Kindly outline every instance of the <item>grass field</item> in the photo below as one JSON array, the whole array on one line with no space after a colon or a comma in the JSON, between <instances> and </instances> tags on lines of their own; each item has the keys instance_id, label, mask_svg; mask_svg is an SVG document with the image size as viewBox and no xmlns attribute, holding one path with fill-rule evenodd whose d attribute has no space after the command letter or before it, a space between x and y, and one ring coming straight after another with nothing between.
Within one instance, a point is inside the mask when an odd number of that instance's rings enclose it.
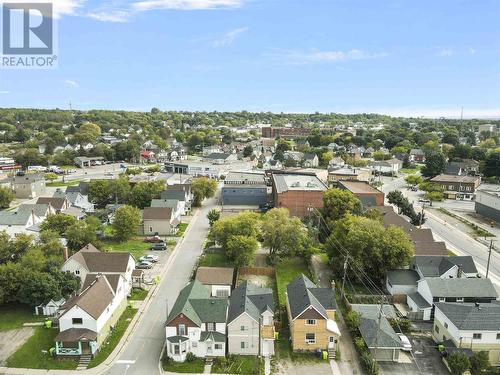
<instances>
[{"instance_id":1,"label":"grass field","mask_svg":"<svg viewBox=\"0 0 500 375\"><path fill-rule=\"evenodd\" d=\"M133 288L131 294L132 295L128 298L131 300L143 300L147 297L148 293L148 291L143 289L135 288Z\"/></svg>"},{"instance_id":2,"label":"grass field","mask_svg":"<svg viewBox=\"0 0 500 375\"><path fill-rule=\"evenodd\" d=\"M55 346L54 340L58 333L58 329L48 329L44 327L35 327L35 332L12 356L7 359L7 367L42 369L55 369L74 370L77 366L77 362L73 360L63 360L54 358L48 353L49 349Z\"/></svg>"},{"instance_id":3,"label":"grass field","mask_svg":"<svg viewBox=\"0 0 500 375\"><path fill-rule=\"evenodd\" d=\"M287 330L283 330L279 332L278 338L275 342L275 361L290 361L295 364L303 363L318 362L325 362L319 357L318 357L312 353L306 352L300 353L292 351L290 340L289 331Z\"/></svg>"},{"instance_id":4,"label":"grass field","mask_svg":"<svg viewBox=\"0 0 500 375\"><path fill-rule=\"evenodd\" d=\"M137 237L132 239L125 242L119 242L112 240L108 240L104 241L104 245L103 250L113 252L130 252L134 257L137 260L142 256L151 248L151 244L143 241L143 238Z\"/></svg>"},{"instance_id":5,"label":"grass field","mask_svg":"<svg viewBox=\"0 0 500 375\"><path fill-rule=\"evenodd\" d=\"M0 305L0 331L2 331L19 328L23 327L23 323L30 322L37 322L44 321L44 317L34 315L34 310L29 306L21 304L11 303L9 304Z\"/></svg>"},{"instance_id":6,"label":"grass field","mask_svg":"<svg viewBox=\"0 0 500 375\"><path fill-rule=\"evenodd\" d=\"M163 370L168 372L185 373L203 373L205 361L201 358L197 358L190 362L184 361L186 362L176 362L172 360L167 360L163 356L162 362L162 366Z\"/></svg>"},{"instance_id":7,"label":"grass field","mask_svg":"<svg viewBox=\"0 0 500 375\"><path fill-rule=\"evenodd\" d=\"M184 234L189 224L187 223L180 223L178 226L178 231L176 235L177 236L182 237Z\"/></svg>"},{"instance_id":8,"label":"grass field","mask_svg":"<svg viewBox=\"0 0 500 375\"><path fill-rule=\"evenodd\" d=\"M285 306L286 299L285 294L287 285L294 279L302 273L309 277L310 277L309 270L303 258L291 258L281 261L276 267L276 279L278 291L279 304L282 306Z\"/></svg>"},{"instance_id":9,"label":"grass field","mask_svg":"<svg viewBox=\"0 0 500 375\"><path fill-rule=\"evenodd\" d=\"M418 172L421 168L421 166L417 166L414 168L402 168L400 171L405 174L414 174Z\"/></svg>"},{"instance_id":10,"label":"grass field","mask_svg":"<svg viewBox=\"0 0 500 375\"><path fill-rule=\"evenodd\" d=\"M212 367L211 373L226 374L264 374L263 367L263 360L259 360L254 356L231 355L227 358L216 358Z\"/></svg>"},{"instance_id":11,"label":"grass field","mask_svg":"<svg viewBox=\"0 0 500 375\"><path fill-rule=\"evenodd\" d=\"M200 259L199 266L212 267L231 267L232 265L230 261L226 256L222 250L217 250L214 252L204 252Z\"/></svg>"},{"instance_id":12,"label":"grass field","mask_svg":"<svg viewBox=\"0 0 500 375\"><path fill-rule=\"evenodd\" d=\"M96 367L106 359L111 353L119 342L126 330L135 314L137 313L138 309L127 307L122 314L119 319L115 326L115 328L99 349L99 351L95 357L90 361L88 368Z\"/></svg>"},{"instance_id":13,"label":"grass field","mask_svg":"<svg viewBox=\"0 0 500 375\"><path fill-rule=\"evenodd\" d=\"M82 179L74 179L76 180L64 181L66 182L58 181L48 182L47 181L46 186L51 187L64 187L78 185Z\"/></svg>"}]
</instances>

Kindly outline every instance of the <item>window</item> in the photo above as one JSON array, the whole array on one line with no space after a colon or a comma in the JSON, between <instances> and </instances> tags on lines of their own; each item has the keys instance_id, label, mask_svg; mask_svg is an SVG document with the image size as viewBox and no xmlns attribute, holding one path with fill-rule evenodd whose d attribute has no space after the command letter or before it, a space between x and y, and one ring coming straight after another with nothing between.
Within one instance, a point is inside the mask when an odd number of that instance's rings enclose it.
<instances>
[{"instance_id":1,"label":"window","mask_svg":"<svg viewBox=\"0 0 500 375\"><path fill-rule=\"evenodd\" d=\"M178 328L179 334L179 335L184 336L182 335L186 335L186 328L185 324L179 324Z\"/></svg>"},{"instance_id":2,"label":"window","mask_svg":"<svg viewBox=\"0 0 500 375\"><path fill-rule=\"evenodd\" d=\"M464 302L464 298L462 297L458 297L460 298L456 298L456 302Z\"/></svg>"},{"instance_id":3,"label":"window","mask_svg":"<svg viewBox=\"0 0 500 375\"><path fill-rule=\"evenodd\" d=\"M153 231L153 227L151 226L149 226L149 232L152 233Z\"/></svg>"},{"instance_id":4,"label":"window","mask_svg":"<svg viewBox=\"0 0 500 375\"><path fill-rule=\"evenodd\" d=\"M480 339L482 338L482 334L480 333L473 333L473 339L481 340Z\"/></svg>"},{"instance_id":5,"label":"window","mask_svg":"<svg viewBox=\"0 0 500 375\"><path fill-rule=\"evenodd\" d=\"M83 324L83 322L82 318L72 318L72 324Z\"/></svg>"},{"instance_id":6,"label":"window","mask_svg":"<svg viewBox=\"0 0 500 375\"><path fill-rule=\"evenodd\" d=\"M305 339L306 343L313 344L316 342L315 339L315 334L313 333L306 333L305 335Z\"/></svg>"},{"instance_id":7,"label":"window","mask_svg":"<svg viewBox=\"0 0 500 375\"><path fill-rule=\"evenodd\" d=\"M245 331L245 326L241 326L240 329L241 331Z\"/></svg>"},{"instance_id":8,"label":"window","mask_svg":"<svg viewBox=\"0 0 500 375\"><path fill-rule=\"evenodd\" d=\"M440 302L444 302L447 300L445 298L441 298L440 296L439 301Z\"/></svg>"},{"instance_id":9,"label":"window","mask_svg":"<svg viewBox=\"0 0 500 375\"><path fill-rule=\"evenodd\" d=\"M77 275L81 274L80 273L80 270L76 270L75 273Z\"/></svg>"},{"instance_id":10,"label":"window","mask_svg":"<svg viewBox=\"0 0 500 375\"><path fill-rule=\"evenodd\" d=\"M316 320L314 319L307 319L306 321L306 325L316 325Z\"/></svg>"},{"instance_id":11,"label":"window","mask_svg":"<svg viewBox=\"0 0 500 375\"><path fill-rule=\"evenodd\" d=\"M242 349L244 349L248 347L246 342L242 341L241 340L240 347Z\"/></svg>"},{"instance_id":12,"label":"window","mask_svg":"<svg viewBox=\"0 0 500 375\"><path fill-rule=\"evenodd\" d=\"M466 191L471 191L472 190L470 186L466 186Z\"/></svg>"},{"instance_id":13,"label":"window","mask_svg":"<svg viewBox=\"0 0 500 375\"><path fill-rule=\"evenodd\" d=\"M220 289L216 291L216 297L221 298L226 298L230 295L229 294L228 290L226 290Z\"/></svg>"},{"instance_id":14,"label":"window","mask_svg":"<svg viewBox=\"0 0 500 375\"><path fill-rule=\"evenodd\" d=\"M197 348L197 342L193 341L195 342L192 342L191 344L193 348Z\"/></svg>"},{"instance_id":15,"label":"window","mask_svg":"<svg viewBox=\"0 0 500 375\"><path fill-rule=\"evenodd\" d=\"M215 331L215 323L206 323L206 330L209 331Z\"/></svg>"},{"instance_id":16,"label":"window","mask_svg":"<svg viewBox=\"0 0 500 375\"><path fill-rule=\"evenodd\" d=\"M498 340L500 340L500 333L497 333L496 338Z\"/></svg>"},{"instance_id":17,"label":"window","mask_svg":"<svg viewBox=\"0 0 500 375\"><path fill-rule=\"evenodd\" d=\"M439 328L436 324L434 327L434 331L437 333L439 333Z\"/></svg>"},{"instance_id":18,"label":"window","mask_svg":"<svg viewBox=\"0 0 500 375\"><path fill-rule=\"evenodd\" d=\"M179 345L178 344L174 344L173 346L174 350L174 354L177 355L181 354L180 353Z\"/></svg>"},{"instance_id":19,"label":"window","mask_svg":"<svg viewBox=\"0 0 500 375\"><path fill-rule=\"evenodd\" d=\"M449 185L448 188L450 190L454 190L454 186L453 185Z\"/></svg>"},{"instance_id":20,"label":"window","mask_svg":"<svg viewBox=\"0 0 500 375\"><path fill-rule=\"evenodd\" d=\"M214 346L215 350L221 350L222 348L222 344L217 344L217 342Z\"/></svg>"},{"instance_id":21,"label":"window","mask_svg":"<svg viewBox=\"0 0 500 375\"><path fill-rule=\"evenodd\" d=\"M447 329L448 327L448 325L446 321L444 324L444 328Z\"/></svg>"}]
</instances>

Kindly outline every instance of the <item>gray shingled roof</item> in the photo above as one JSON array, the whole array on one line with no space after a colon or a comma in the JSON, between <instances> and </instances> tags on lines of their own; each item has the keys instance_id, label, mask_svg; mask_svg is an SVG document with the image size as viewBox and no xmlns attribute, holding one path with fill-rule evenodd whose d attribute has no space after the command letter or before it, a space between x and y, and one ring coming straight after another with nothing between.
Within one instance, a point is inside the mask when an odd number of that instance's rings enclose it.
<instances>
[{"instance_id":1,"label":"gray shingled roof","mask_svg":"<svg viewBox=\"0 0 500 375\"><path fill-rule=\"evenodd\" d=\"M428 278L424 280L427 282L433 297L465 297L463 298L472 297L495 298L499 297L490 279L474 278L452 278L448 279L436 278Z\"/></svg>"},{"instance_id":2,"label":"gray shingled roof","mask_svg":"<svg viewBox=\"0 0 500 375\"><path fill-rule=\"evenodd\" d=\"M424 277L439 277L455 266L461 266L465 273L479 273L475 265L473 258L469 256L414 256L411 262L411 268L418 267L418 268Z\"/></svg>"},{"instance_id":3,"label":"gray shingled roof","mask_svg":"<svg viewBox=\"0 0 500 375\"><path fill-rule=\"evenodd\" d=\"M447 318L459 329L464 330L477 330L500 331L500 305L496 304L481 304L478 306L468 303L435 303L436 308L442 311Z\"/></svg>"},{"instance_id":4,"label":"gray shingled roof","mask_svg":"<svg viewBox=\"0 0 500 375\"><path fill-rule=\"evenodd\" d=\"M337 306L335 300L334 295L332 290L328 288L319 288L309 279L303 274L302 274L287 285L287 292L291 316L293 320L300 315L304 310L311 306L327 319L326 310L336 310Z\"/></svg>"},{"instance_id":5,"label":"gray shingled roof","mask_svg":"<svg viewBox=\"0 0 500 375\"><path fill-rule=\"evenodd\" d=\"M416 271L412 270L408 270L404 269L405 270L392 270L387 272L387 278L392 285L416 285L419 277Z\"/></svg>"},{"instance_id":6,"label":"gray shingled roof","mask_svg":"<svg viewBox=\"0 0 500 375\"><path fill-rule=\"evenodd\" d=\"M422 309L432 307L423 297L419 292L415 292L415 293L408 294L408 296L407 297L411 299L417 306L418 307Z\"/></svg>"},{"instance_id":7,"label":"gray shingled roof","mask_svg":"<svg viewBox=\"0 0 500 375\"><path fill-rule=\"evenodd\" d=\"M226 339L226 335L222 333L215 331L211 331L207 332L205 331L200 333L200 342L203 342L209 340L209 339L214 342L221 342L225 343Z\"/></svg>"},{"instance_id":8,"label":"gray shingled roof","mask_svg":"<svg viewBox=\"0 0 500 375\"><path fill-rule=\"evenodd\" d=\"M184 191L180 190L166 190L161 192L160 197L162 199L175 199L181 201L186 201L186 195Z\"/></svg>"},{"instance_id":9,"label":"gray shingled roof","mask_svg":"<svg viewBox=\"0 0 500 375\"><path fill-rule=\"evenodd\" d=\"M247 281L245 281L236 288L232 293L230 299L230 303L228 315L228 324L245 312L255 320L258 322L262 313L267 310L274 312L274 302L272 290L268 288L263 288Z\"/></svg>"}]
</instances>

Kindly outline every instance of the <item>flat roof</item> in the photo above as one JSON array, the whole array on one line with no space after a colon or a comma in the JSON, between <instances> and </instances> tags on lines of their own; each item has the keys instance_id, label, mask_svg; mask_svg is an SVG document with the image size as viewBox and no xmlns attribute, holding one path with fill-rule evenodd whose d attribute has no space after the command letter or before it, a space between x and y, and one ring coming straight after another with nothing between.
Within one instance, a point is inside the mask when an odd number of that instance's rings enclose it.
<instances>
[{"instance_id":1,"label":"flat roof","mask_svg":"<svg viewBox=\"0 0 500 375\"><path fill-rule=\"evenodd\" d=\"M247 181L251 183L258 183L265 184L265 175L263 172L245 171L230 171L225 179L225 183L230 184L234 182L240 182L242 183Z\"/></svg>"},{"instance_id":2,"label":"flat roof","mask_svg":"<svg viewBox=\"0 0 500 375\"><path fill-rule=\"evenodd\" d=\"M454 182L461 183L459 182L466 183L473 183L480 179L476 176L465 176L453 175L441 174L431 179L432 182Z\"/></svg>"},{"instance_id":3,"label":"flat roof","mask_svg":"<svg viewBox=\"0 0 500 375\"><path fill-rule=\"evenodd\" d=\"M337 169L329 171L329 174L340 175L358 175L364 172L370 172L370 170L369 169L357 168L339 168L341 169Z\"/></svg>"},{"instance_id":4,"label":"flat roof","mask_svg":"<svg viewBox=\"0 0 500 375\"><path fill-rule=\"evenodd\" d=\"M343 186L350 191L355 194L358 193L365 193L384 194L381 191L371 186L366 182L358 181L339 181L339 184Z\"/></svg>"},{"instance_id":5,"label":"flat roof","mask_svg":"<svg viewBox=\"0 0 500 375\"><path fill-rule=\"evenodd\" d=\"M327 190L327 187L318 177L310 175L288 174L273 174L273 180L274 180L277 192L280 193L292 190L299 191L303 190L312 191L323 191Z\"/></svg>"}]
</instances>

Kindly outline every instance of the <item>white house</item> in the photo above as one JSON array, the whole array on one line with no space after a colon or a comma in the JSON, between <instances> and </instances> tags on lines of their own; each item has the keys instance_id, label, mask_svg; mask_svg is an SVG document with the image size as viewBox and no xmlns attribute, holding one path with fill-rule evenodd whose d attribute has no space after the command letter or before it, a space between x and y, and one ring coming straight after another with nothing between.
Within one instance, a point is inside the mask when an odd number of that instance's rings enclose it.
<instances>
[{"instance_id":1,"label":"white house","mask_svg":"<svg viewBox=\"0 0 500 375\"><path fill-rule=\"evenodd\" d=\"M314 168L319 166L319 160L317 155L312 153L305 153L303 159L303 166L306 167L310 168Z\"/></svg>"},{"instance_id":2,"label":"white house","mask_svg":"<svg viewBox=\"0 0 500 375\"><path fill-rule=\"evenodd\" d=\"M88 195L84 195L77 191L68 191L64 192L58 188L53 195L54 198L66 198L73 207L81 208L84 212L94 212L94 203L89 202Z\"/></svg>"},{"instance_id":3,"label":"white house","mask_svg":"<svg viewBox=\"0 0 500 375\"><path fill-rule=\"evenodd\" d=\"M406 295L417 292L417 283L419 279L419 276L417 272L412 270L401 269L403 270L391 270L387 272L386 279L386 288L388 292L392 295Z\"/></svg>"},{"instance_id":4,"label":"white house","mask_svg":"<svg viewBox=\"0 0 500 375\"><path fill-rule=\"evenodd\" d=\"M489 361L492 366L500 366L500 304L446 303L436 303L435 307L434 324L432 334L435 342L445 344L445 350L459 348L475 351L486 351L489 355Z\"/></svg>"},{"instance_id":5,"label":"white house","mask_svg":"<svg viewBox=\"0 0 500 375\"><path fill-rule=\"evenodd\" d=\"M48 214L55 212L48 204L22 204L17 211L10 211L4 210L0 211L0 231L5 231L8 235L12 237L20 233L35 234L38 230L38 225L41 224Z\"/></svg>"},{"instance_id":6,"label":"white house","mask_svg":"<svg viewBox=\"0 0 500 375\"><path fill-rule=\"evenodd\" d=\"M87 274L82 291L70 299L60 308L61 314L59 318L59 333L56 337L56 355L63 356L69 356L94 355L108 335L112 326L115 325L126 306L127 288L126 282L123 275Z\"/></svg>"},{"instance_id":7,"label":"white house","mask_svg":"<svg viewBox=\"0 0 500 375\"><path fill-rule=\"evenodd\" d=\"M195 279L182 289L168 316L165 328L166 338L165 346L169 357L176 361L181 362L185 360L187 353L191 352L198 357L214 356L225 356L226 350L226 323L228 308L228 301L224 298L211 298L210 290Z\"/></svg>"},{"instance_id":8,"label":"white house","mask_svg":"<svg viewBox=\"0 0 500 375\"><path fill-rule=\"evenodd\" d=\"M56 300L52 299L48 302L45 304L41 304L35 307L35 315L54 316L57 314L61 306L63 306L66 301L64 298L59 299L61 300Z\"/></svg>"},{"instance_id":9,"label":"white house","mask_svg":"<svg viewBox=\"0 0 500 375\"><path fill-rule=\"evenodd\" d=\"M226 267L199 267L196 273L196 279L201 283L210 289L212 297L228 298L231 294L235 279L234 268Z\"/></svg>"},{"instance_id":10,"label":"white house","mask_svg":"<svg viewBox=\"0 0 500 375\"><path fill-rule=\"evenodd\" d=\"M438 277L446 279L449 278L477 278L478 272L473 259L471 256L414 256L410 264L410 268L417 272L420 278L434 277Z\"/></svg>"},{"instance_id":11,"label":"white house","mask_svg":"<svg viewBox=\"0 0 500 375\"><path fill-rule=\"evenodd\" d=\"M383 173L397 174L402 167L403 163L403 162L397 159L393 158L393 159L377 161L372 162L370 168L371 166L372 171L376 172Z\"/></svg>"},{"instance_id":12,"label":"white house","mask_svg":"<svg viewBox=\"0 0 500 375\"><path fill-rule=\"evenodd\" d=\"M122 275L125 282L125 289L126 295L130 294L132 286L132 273L135 268L135 260L130 253L122 252L101 252L91 244L88 244L79 251L71 256L63 265L61 269L64 272L70 272L80 277L82 286L88 274L93 274L102 273L108 275Z\"/></svg>"},{"instance_id":13,"label":"white house","mask_svg":"<svg viewBox=\"0 0 500 375\"><path fill-rule=\"evenodd\" d=\"M260 355L267 356L274 355L274 343L275 339L274 318L274 300L272 290L268 288L263 288L247 281L245 281L234 290L230 298L230 302L227 327L228 331L228 353L242 355Z\"/></svg>"}]
</instances>

